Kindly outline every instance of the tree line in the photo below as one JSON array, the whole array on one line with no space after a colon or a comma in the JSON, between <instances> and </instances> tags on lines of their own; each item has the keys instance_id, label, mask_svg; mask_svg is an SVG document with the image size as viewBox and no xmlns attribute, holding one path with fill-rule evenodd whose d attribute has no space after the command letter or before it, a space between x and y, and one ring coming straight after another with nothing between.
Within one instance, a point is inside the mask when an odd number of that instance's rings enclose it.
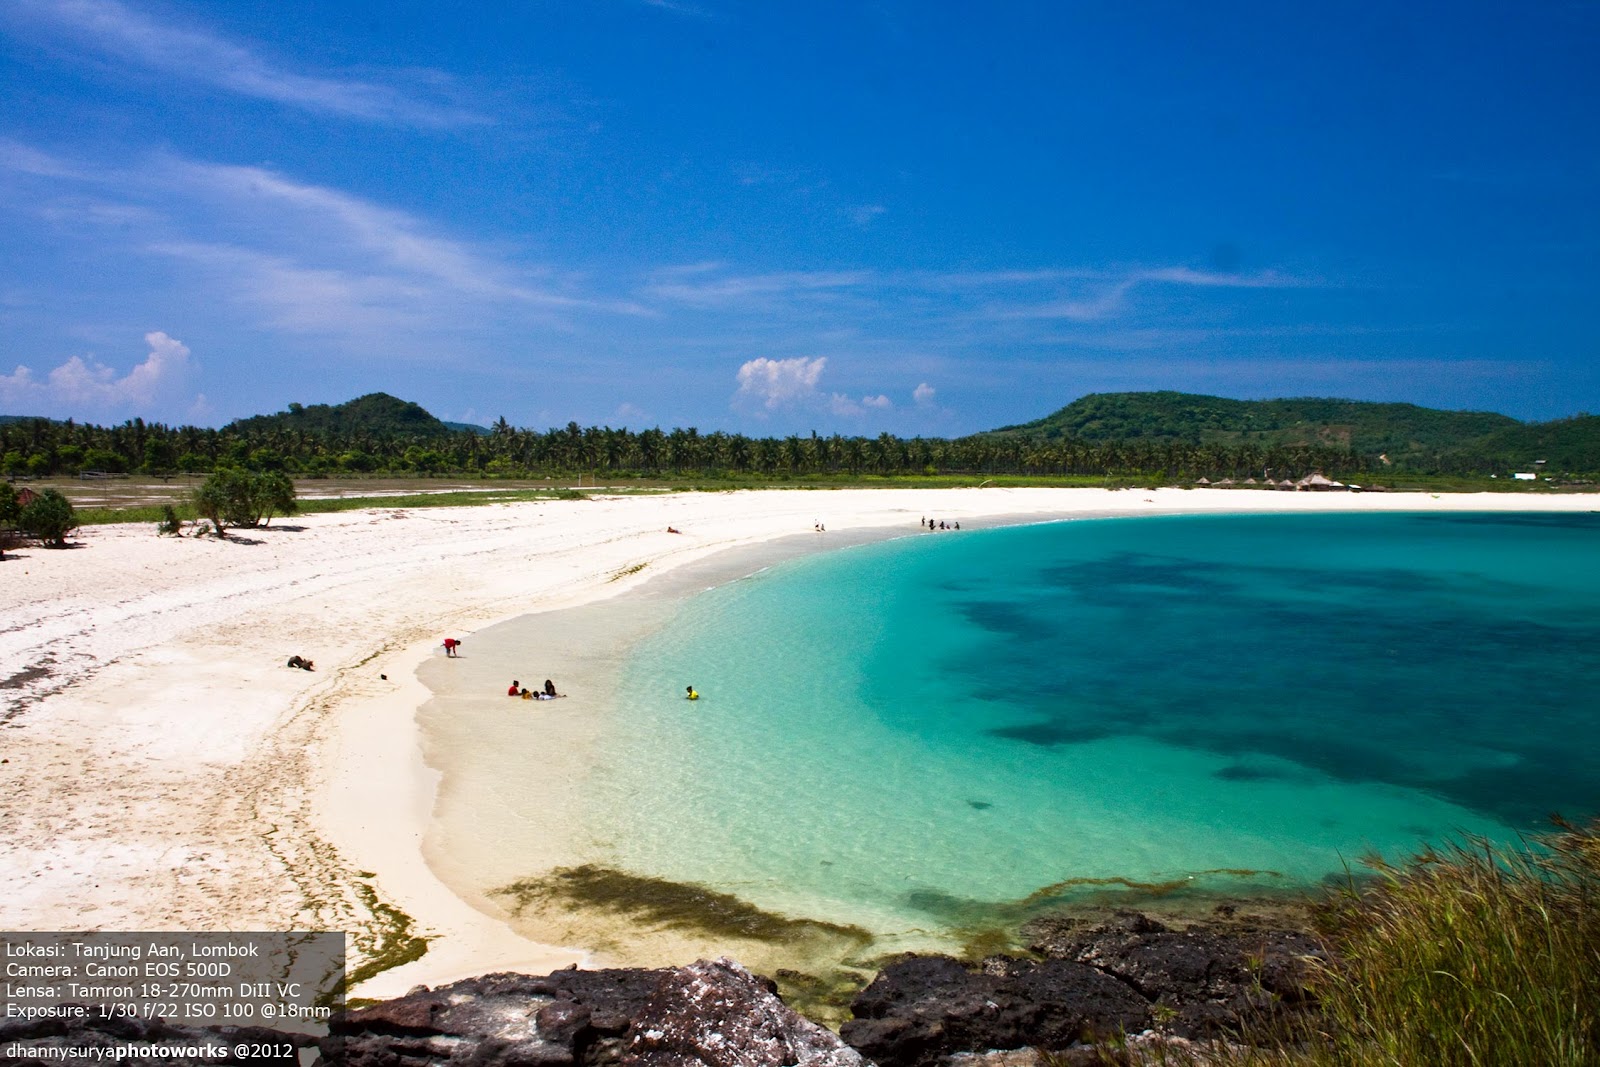
<instances>
[{"instance_id":1,"label":"tree line","mask_svg":"<svg viewBox=\"0 0 1600 1067\"><path fill-rule=\"evenodd\" d=\"M1381 461L1337 446L1202 445L1170 442L1047 440L983 434L954 438L818 435L757 438L720 431L580 427L576 422L544 432L511 427L503 418L484 433L456 432L445 435L377 434L365 431L175 427L136 419L114 426L32 419L0 424L0 474L10 477L72 475L88 471L162 476L237 468L307 477L373 474L544 477L598 474L620 477L751 476L774 478L837 475L1000 475L1200 478L1298 478L1316 470L1334 477L1354 477L1382 469ZM1442 469L1462 473L1481 468L1459 461Z\"/></svg>"}]
</instances>

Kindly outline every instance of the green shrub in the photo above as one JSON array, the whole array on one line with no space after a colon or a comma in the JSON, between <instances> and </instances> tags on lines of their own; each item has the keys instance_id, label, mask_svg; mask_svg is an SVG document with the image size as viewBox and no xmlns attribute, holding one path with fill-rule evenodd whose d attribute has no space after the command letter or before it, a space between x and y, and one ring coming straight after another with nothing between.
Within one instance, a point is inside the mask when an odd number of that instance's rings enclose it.
<instances>
[{"instance_id":1,"label":"green shrub","mask_svg":"<svg viewBox=\"0 0 1600 1067\"><path fill-rule=\"evenodd\" d=\"M21 510L17 523L24 532L51 547L65 547L67 535L77 526L76 514L70 502L57 490L47 488Z\"/></svg>"},{"instance_id":2,"label":"green shrub","mask_svg":"<svg viewBox=\"0 0 1600 1067\"><path fill-rule=\"evenodd\" d=\"M294 514L297 509L293 482L281 471L248 471L235 468L222 468L213 473L194 492L194 503L200 514L208 518L220 537L227 527L258 526L275 514Z\"/></svg>"}]
</instances>

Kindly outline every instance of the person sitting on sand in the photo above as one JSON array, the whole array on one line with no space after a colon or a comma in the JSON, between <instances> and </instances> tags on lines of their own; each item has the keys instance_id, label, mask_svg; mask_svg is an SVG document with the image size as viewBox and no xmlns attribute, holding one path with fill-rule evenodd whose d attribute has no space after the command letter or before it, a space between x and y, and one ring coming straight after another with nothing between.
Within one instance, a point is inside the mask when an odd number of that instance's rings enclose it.
<instances>
[{"instance_id":1,"label":"person sitting on sand","mask_svg":"<svg viewBox=\"0 0 1600 1067\"><path fill-rule=\"evenodd\" d=\"M553 697L557 695L556 688L552 680L547 678L544 682L543 691L548 696Z\"/></svg>"},{"instance_id":2,"label":"person sitting on sand","mask_svg":"<svg viewBox=\"0 0 1600 1067\"><path fill-rule=\"evenodd\" d=\"M291 668L296 668L308 671L314 671L314 666L313 662L298 655L294 655L288 659L287 666Z\"/></svg>"},{"instance_id":3,"label":"person sitting on sand","mask_svg":"<svg viewBox=\"0 0 1600 1067\"><path fill-rule=\"evenodd\" d=\"M667 532L671 534L679 534L682 532L671 526L667 527Z\"/></svg>"},{"instance_id":4,"label":"person sitting on sand","mask_svg":"<svg viewBox=\"0 0 1600 1067\"><path fill-rule=\"evenodd\" d=\"M446 637L443 642L443 646L447 657L455 657L461 642L454 638Z\"/></svg>"},{"instance_id":5,"label":"person sitting on sand","mask_svg":"<svg viewBox=\"0 0 1600 1067\"><path fill-rule=\"evenodd\" d=\"M529 700L534 699L534 694L529 690L523 687L520 692L520 698L523 700Z\"/></svg>"},{"instance_id":6,"label":"person sitting on sand","mask_svg":"<svg viewBox=\"0 0 1600 1067\"><path fill-rule=\"evenodd\" d=\"M507 695L513 697L518 696L521 691L521 689L519 681L514 679L507 690Z\"/></svg>"},{"instance_id":7,"label":"person sitting on sand","mask_svg":"<svg viewBox=\"0 0 1600 1067\"><path fill-rule=\"evenodd\" d=\"M691 701L695 701L699 699L699 695L691 684L690 686L686 687L687 691L687 699Z\"/></svg>"}]
</instances>

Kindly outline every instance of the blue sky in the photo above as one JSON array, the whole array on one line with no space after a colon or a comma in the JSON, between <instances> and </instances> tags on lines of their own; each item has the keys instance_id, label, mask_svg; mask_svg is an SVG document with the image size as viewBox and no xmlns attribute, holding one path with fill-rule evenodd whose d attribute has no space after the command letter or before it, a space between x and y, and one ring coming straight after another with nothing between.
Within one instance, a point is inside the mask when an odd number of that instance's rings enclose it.
<instances>
[{"instance_id":1,"label":"blue sky","mask_svg":"<svg viewBox=\"0 0 1600 1067\"><path fill-rule=\"evenodd\" d=\"M736 4L726 0L569 0L478 5L310 0L4 0L0 19L0 413L221 424L239 416L387 390L453 420L800 432L955 435L1038 417L1090 391L1168 388L1241 397L1323 395L1491 410L1539 420L1600 409L1600 63L1600 7L1595 4L943 2Z\"/></svg>"}]
</instances>

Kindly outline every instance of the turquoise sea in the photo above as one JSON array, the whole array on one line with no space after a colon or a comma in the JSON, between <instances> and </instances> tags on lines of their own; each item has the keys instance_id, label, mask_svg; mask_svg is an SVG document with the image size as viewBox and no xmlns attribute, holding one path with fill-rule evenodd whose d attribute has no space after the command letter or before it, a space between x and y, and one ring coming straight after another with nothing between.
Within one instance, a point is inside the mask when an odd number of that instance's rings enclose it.
<instances>
[{"instance_id":1,"label":"turquoise sea","mask_svg":"<svg viewBox=\"0 0 1600 1067\"><path fill-rule=\"evenodd\" d=\"M935 931L1015 914L1020 902L1149 885L1194 895L1302 888L1336 876L1374 850L1396 859L1463 831L1504 839L1544 828L1553 811L1576 819L1600 814L1600 515L1514 514L1138 517L920 535L795 560L685 600L624 664L614 712L576 806L593 859L641 875L708 886L789 915L858 923L878 933Z\"/></svg>"}]
</instances>

